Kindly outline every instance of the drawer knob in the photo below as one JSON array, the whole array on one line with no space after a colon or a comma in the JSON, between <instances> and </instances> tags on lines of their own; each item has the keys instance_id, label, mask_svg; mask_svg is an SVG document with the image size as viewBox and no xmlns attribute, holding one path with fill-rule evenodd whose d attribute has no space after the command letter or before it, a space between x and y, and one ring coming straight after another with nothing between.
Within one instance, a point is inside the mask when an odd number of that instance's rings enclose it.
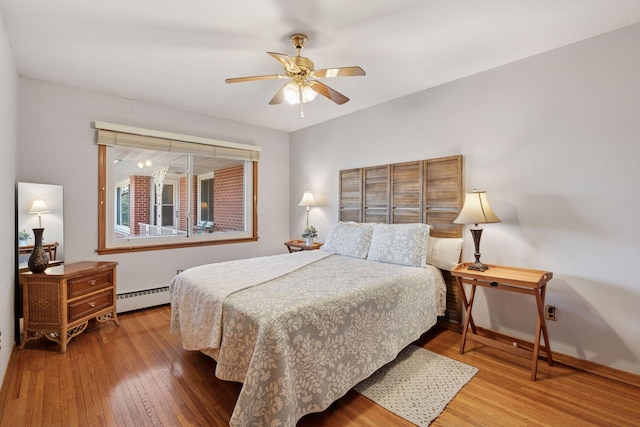
<instances>
[{"instance_id":1,"label":"drawer knob","mask_svg":"<svg viewBox=\"0 0 640 427\"><path fill-rule=\"evenodd\" d=\"M94 302L89 302L88 305L92 308L94 308L96 305L96 303Z\"/></svg>"},{"instance_id":2,"label":"drawer knob","mask_svg":"<svg viewBox=\"0 0 640 427\"><path fill-rule=\"evenodd\" d=\"M90 286L93 286L97 283L95 279L94 280L90 280L89 283Z\"/></svg>"}]
</instances>

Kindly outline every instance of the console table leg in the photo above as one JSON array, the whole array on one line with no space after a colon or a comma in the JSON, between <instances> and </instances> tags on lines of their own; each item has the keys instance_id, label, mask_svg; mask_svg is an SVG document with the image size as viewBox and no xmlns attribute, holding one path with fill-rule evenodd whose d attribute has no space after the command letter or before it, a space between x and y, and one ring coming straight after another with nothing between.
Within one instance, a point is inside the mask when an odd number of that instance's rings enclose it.
<instances>
[{"instance_id":1,"label":"console table leg","mask_svg":"<svg viewBox=\"0 0 640 427\"><path fill-rule=\"evenodd\" d=\"M462 300L466 309L465 314L465 319L463 327L461 342L459 353L461 354L464 353L464 349L466 341L469 325L471 325L472 331L475 335L477 332L472 317L472 308L475 294L476 286L472 284L469 299L467 299L461 280L459 284L461 290L461 294Z\"/></svg>"},{"instance_id":2,"label":"console table leg","mask_svg":"<svg viewBox=\"0 0 640 427\"><path fill-rule=\"evenodd\" d=\"M543 313L541 319L542 332L547 356L547 359L549 366L553 366L553 359L549 340L547 327L545 318ZM540 298L541 299L540 304L541 309L543 312L544 306L546 290L546 286L544 286L541 291Z\"/></svg>"}]
</instances>

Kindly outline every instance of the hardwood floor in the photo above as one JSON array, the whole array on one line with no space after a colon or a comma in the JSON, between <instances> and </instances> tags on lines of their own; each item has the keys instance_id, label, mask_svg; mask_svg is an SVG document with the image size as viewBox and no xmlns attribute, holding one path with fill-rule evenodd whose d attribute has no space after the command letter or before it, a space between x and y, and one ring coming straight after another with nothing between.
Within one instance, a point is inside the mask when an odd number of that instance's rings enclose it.
<instances>
[{"instance_id":1,"label":"hardwood floor","mask_svg":"<svg viewBox=\"0 0 640 427\"><path fill-rule=\"evenodd\" d=\"M70 343L66 354L59 354L57 344L44 340L31 342L12 359L0 396L0 426L227 426L240 389L240 384L218 380L214 375L215 361L200 353L183 350L179 338L168 333L170 310L169 305L120 315L121 327L110 324L94 325ZM479 368L479 372L461 391L434 422L433 426L488 425L542 425L565 426L608 425L630 426L640 424L640 389L557 364L552 367L540 362L537 382L530 382L530 361L470 342L464 355L458 354L459 335L449 330L421 337L417 343L427 349ZM411 426L406 422L351 390L337 402L337 409L331 408L322 413L308 415L300 421L299 426Z\"/></svg>"}]
</instances>

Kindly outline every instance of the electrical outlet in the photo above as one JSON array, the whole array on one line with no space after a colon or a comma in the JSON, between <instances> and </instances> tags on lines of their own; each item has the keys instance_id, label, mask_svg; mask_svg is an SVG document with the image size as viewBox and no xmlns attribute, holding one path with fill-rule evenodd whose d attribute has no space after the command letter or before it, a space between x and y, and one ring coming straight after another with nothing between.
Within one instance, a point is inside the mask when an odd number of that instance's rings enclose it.
<instances>
[{"instance_id":1,"label":"electrical outlet","mask_svg":"<svg viewBox=\"0 0 640 427\"><path fill-rule=\"evenodd\" d=\"M548 320L556 321L557 319L557 315L556 306L546 305L545 308L545 318Z\"/></svg>"}]
</instances>

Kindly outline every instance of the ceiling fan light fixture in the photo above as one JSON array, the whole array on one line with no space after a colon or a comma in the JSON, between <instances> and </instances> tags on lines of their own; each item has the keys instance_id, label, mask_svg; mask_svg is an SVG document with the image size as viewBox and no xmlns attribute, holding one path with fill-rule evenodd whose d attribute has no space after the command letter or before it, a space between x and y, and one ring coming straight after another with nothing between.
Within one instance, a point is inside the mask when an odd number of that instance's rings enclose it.
<instances>
[{"instance_id":1,"label":"ceiling fan light fixture","mask_svg":"<svg viewBox=\"0 0 640 427\"><path fill-rule=\"evenodd\" d=\"M303 103L305 103L313 101L317 95L317 92L312 89L308 84L299 84L295 82L289 82L283 89L285 100L291 105L300 104L301 98Z\"/></svg>"},{"instance_id":2,"label":"ceiling fan light fixture","mask_svg":"<svg viewBox=\"0 0 640 427\"><path fill-rule=\"evenodd\" d=\"M285 99L290 105L294 105L299 103L299 88L297 84L293 82L289 82L284 88L283 91Z\"/></svg>"},{"instance_id":3,"label":"ceiling fan light fixture","mask_svg":"<svg viewBox=\"0 0 640 427\"><path fill-rule=\"evenodd\" d=\"M311 88L310 86L305 84L302 88L302 94L303 102L308 102L313 101L316 97L318 93Z\"/></svg>"}]
</instances>

